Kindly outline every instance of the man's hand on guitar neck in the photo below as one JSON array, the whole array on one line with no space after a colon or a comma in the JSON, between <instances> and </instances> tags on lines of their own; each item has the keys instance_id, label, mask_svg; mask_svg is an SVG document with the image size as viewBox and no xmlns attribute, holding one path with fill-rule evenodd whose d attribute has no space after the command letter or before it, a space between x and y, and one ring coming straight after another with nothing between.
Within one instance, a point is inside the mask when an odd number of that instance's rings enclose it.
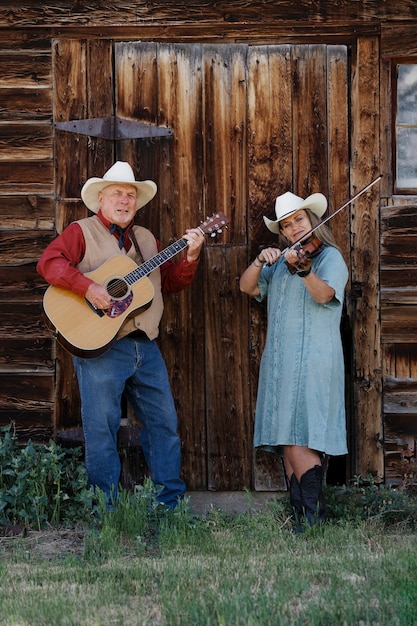
<instances>
[{"instance_id":1,"label":"man's hand on guitar neck","mask_svg":"<svg viewBox=\"0 0 417 626\"><path fill-rule=\"evenodd\" d=\"M106 310L111 306L112 301L109 294L103 286L97 283L92 282L88 288L85 295L86 299L97 309Z\"/></svg>"},{"instance_id":2,"label":"man's hand on guitar neck","mask_svg":"<svg viewBox=\"0 0 417 626\"><path fill-rule=\"evenodd\" d=\"M185 235L182 237L188 242L187 253L187 259L190 263L197 261L200 255L201 249L204 243L204 235L201 230L197 229L187 229Z\"/></svg>"}]
</instances>

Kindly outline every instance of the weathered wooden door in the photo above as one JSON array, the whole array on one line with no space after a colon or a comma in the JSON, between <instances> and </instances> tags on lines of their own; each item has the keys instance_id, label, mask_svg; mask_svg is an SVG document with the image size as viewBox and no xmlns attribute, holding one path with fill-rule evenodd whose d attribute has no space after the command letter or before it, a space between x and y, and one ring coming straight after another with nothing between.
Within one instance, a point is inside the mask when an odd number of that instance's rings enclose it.
<instances>
[{"instance_id":1,"label":"weathered wooden door","mask_svg":"<svg viewBox=\"0 0 417 626\"><path fill-rule=\"evenodd\" d=\"M170 128L174 134L155 138L106 138L56 130L56 229L88 213L79 199L80 189L87 177L101 175L116 159L130 161L139 179L153 178L159 187L157 197L137 215L138 222L152 229L164 247L214 211L222 210L231 220L230 228L214 240L207 241L196 281L183 293L165 297L166 308L161 325L160 342L168 367L178 412L183 450L183 473L189 489L285 489L280 461L265 454L253 454L252 438L258 367L265 336L265 311L239 292L238 278L260 245L271 242L271 235L265 231L262 215L271 214L275 197L289 189L303 196L321 190L328 198L332 210L349 196L348 59L346 46L273 46L178 44L64 40L54 42L55 122L112 117ZM56 426L59 430L79 425L79 398L69 356L58 348ZM334 220L333 228L349 265L348 211Z\"/></svg>"}]
</instances>

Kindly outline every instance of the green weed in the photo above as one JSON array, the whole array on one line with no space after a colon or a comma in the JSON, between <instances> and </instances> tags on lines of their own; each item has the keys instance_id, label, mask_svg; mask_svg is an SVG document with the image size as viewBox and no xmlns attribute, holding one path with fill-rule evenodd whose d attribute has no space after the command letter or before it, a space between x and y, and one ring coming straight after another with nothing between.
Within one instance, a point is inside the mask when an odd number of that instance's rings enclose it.
<instances>
[{"instance_id":1,"label":"green weed","mask_svg":"<svg viewBox=\"0 0 417 626\"><path fill-rule=\"evenodd\" d=\"M0 524L22 524L27 527L41 529L47 524L73 523L87 517L91 511L92 495L87 486L87 478L81 448L64 449L51 440L48 445L34 444L30 441L24 446L18 446L16 435L11 426L0 428Z\"/></svg>"}]
</instances>

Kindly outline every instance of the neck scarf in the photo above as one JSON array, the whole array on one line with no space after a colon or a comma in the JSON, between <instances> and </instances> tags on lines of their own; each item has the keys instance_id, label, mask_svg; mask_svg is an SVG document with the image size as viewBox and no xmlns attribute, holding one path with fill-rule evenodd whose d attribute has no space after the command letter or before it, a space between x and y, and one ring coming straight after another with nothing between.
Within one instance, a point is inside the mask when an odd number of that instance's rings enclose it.
<instances>
[{"instance_id":1,"label":"neck scarf","mask_svg":"<svg viewBox=\"0 0 417 626\"><path fill-rule=\"evenodd\" d=\"M115 224L110 224L110 232L112 235L116 232L118 239L118 245L121 250L124 246L126 233L129 228L129 226L125 228L121 228L121 227Z\"/></svg>"}]
</instances>

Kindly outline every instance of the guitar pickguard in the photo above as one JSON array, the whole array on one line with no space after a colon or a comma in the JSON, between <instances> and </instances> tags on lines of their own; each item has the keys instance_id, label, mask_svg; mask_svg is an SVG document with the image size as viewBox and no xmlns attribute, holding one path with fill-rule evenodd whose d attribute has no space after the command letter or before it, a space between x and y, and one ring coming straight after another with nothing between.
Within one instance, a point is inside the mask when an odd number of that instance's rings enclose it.
<instances>
[{"instance_id":1,"label":"guitar pickguard","mask_svg":"<svg viewBox=\"0 0 417 626\"><path fill-rule=\"evenodd\" d=\"M134 293L130 292L127 297L122 300L112 300L112 304L110 308L106 312L107 316L111 318L115 318L119 316L124 313L131 304L133 299L133 294Z\"/></svg>"}]
</instances>

